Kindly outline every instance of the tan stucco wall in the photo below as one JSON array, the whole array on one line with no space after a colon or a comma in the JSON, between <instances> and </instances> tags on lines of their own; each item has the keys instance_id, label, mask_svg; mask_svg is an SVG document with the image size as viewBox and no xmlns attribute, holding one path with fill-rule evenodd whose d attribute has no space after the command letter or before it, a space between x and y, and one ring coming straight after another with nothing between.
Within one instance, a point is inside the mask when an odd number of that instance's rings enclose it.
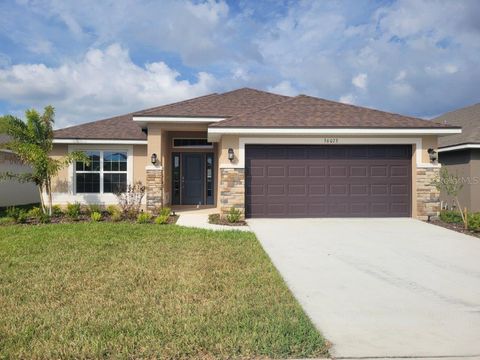
<instances>
[{"instance_id":1,"label":"tan stucco wall","mask_svg":"<svg viewBox=\"0 0 480 360\"><path fill-rule=\"evenodd\" d=\"M64 167L66 168L61 169L56 178L52 180L53 185L52 188L53 192L60 192L58 193L68 192L68 184L69 178L68 171L68 167ZM66 156L68 153L68 144L55 144L50 155L53 158L60 158Z\"/></svg>"},{"instance_id":2,"label":"tan stucco wall","mask_svg":"<svg viewBox=\"0 0 480 360\"><path fill-rule=\"evenodd\" d=\"M133 145L133 176L134 182L141 181L145 186L146 182L146 173L145 169L150 160L148 155L147 157L147 145Z\"/></svg>"}]
</instances>

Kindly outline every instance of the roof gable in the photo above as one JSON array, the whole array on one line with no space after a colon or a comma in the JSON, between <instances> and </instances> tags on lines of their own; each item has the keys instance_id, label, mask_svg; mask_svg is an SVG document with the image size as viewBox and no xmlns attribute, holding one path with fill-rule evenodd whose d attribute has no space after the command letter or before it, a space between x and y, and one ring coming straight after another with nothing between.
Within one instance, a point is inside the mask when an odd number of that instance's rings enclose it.
<instances>
[{"instance_id":1,"label":"roof gable","mask_svg":"<svg viewBox=\"0 0 480 360\"><path fill-rule=\"evenodd\" d=\"M440 124L455 126L462 126L462 133L460 134L451 135L439 138L439 146L442 147L468 143L480 143L480 103L463 108L447 113L436 118L433 121Z\"/></svg>"},{"instance_id":2,"label":"roof gable","mask_svg":"<svg viewBox=\"0 0 480 360\"><path fill-rule=\"evenodd\" d=\"M137 112L132 115L137 116L163 116L208 117L218 117L223 118L238 115L247 112L255 111L270 105L289 99L290 97L248 88L242 88L221 94L213 94L184 101L153 108Z\"/></svg>"}]
</instances>

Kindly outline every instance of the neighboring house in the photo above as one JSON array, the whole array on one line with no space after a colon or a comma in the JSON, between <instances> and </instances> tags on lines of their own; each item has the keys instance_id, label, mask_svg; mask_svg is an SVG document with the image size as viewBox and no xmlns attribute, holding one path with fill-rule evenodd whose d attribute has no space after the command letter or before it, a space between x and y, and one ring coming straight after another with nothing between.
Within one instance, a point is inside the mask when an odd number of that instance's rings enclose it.
<instances>
[{"instance_id":1,"label":"neighboring house","mask_svg":"<svg viewBox=\"0 0 480 360\"><path fill-rule=\"evenodd\" d=\"M32 183L20 183L15 180L8 180L4 181L0 181L0 207L38 203L40 202L40 197L36 186ZM0 174L8 172L13 173L26 173L31 171L31 168L22 164L16 155L10 151L0 149ZM0 134L0 144L8 141L8 136Z\"/></svg>"},{"instance_id":2,"label":"neighboring house","mask_svg":"<svg viewBox=\"0 0 480 360\"><path fill-rule=\"evenodd\" d=\"M149 211L163 205L192 205L217 207L224 215L232 206L241 209L247 217L412 217L425 218L439 211L438 191L430 184L440 167L430 162L427 150L437 148L437 136L460 133L461 128L302 95L291 97L246 88L220 94L213 94L120 116L55 131L55 144L52 156L62 156L73 150L85 150L92 159L90 166L77 164L62 172L55 183L54 203L74 202L108 204L117 202L112 192L138 180L146 185L146 206Z\"/></svg>"},{"instance_id":3,"label":"neighboring house","mask_svg":"<svg viewBox=\"0 0 480 360\"><path fill-rule=\"evenodd\" d=\"M462 126L462 133L443 137L439 139L439 162L448 169L450 173L455 174L460 177L464 185L459 196L459 200L462 206L467 208L471 211L480 211L480 103L478 104L447 113L433 120L440 124L445 125ZM441 194L441 199L445 207L451 208L455 205L452 199L445 194Z\"/></svg>"}]
</instances>

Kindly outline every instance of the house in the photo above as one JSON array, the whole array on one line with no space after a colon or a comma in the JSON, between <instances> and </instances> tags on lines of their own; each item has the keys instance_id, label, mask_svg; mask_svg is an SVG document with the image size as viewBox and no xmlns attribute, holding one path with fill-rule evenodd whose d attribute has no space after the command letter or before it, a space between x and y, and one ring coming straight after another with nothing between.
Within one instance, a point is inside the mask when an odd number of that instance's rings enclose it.
<instances>
[{"instance_id":1,"label":"house","mask_svg":"<svg viewBox=\"0 0 480 360\"><path fill-rule=\"evenodd\" d=\"M232 207L242 210L247 217L412 217L425 218L439 211L438 193L430 181L439 172L439 165L430 162L428 149L437 149L437 137L462 132L458 127L335 102L304 95L290 97L246 88L223 93L217 93L55 131L53 156L61 156L72 150L85 150L92 160L89 167L81 163L64 170L55 181L53 200L59 204L74 202L106 204L117 203L113 191L138 180L146 185L146 209L151 210L163 205L174 206L188 205L217 207L223 215Z\"/></svg>"},{"instance_id":2,"label":"house","mask_svg":"<svg viewBox=\"0 0 480 360\"><path fill-rule=\"evenodd\" d=\"M31 204L40 202L40 196L36 186L32 183L19 183L16 179L0 181L0 207ZM0 173L27 173L31 171L31 168L21 163L16 155L10 151L4 149L0 149ZM0 144L8 142L8 138L5 134L0 134Z\"/></svg>"},{"instance_id":3,"label":"house","mask_svg":"<svg viewBox=\"0 0 480 360\"><path fill-rule=\"evenodd\" d=\"M451 135L439 138L439 162L448 169L450 173L455 174L459 177L464 185L459 195L459 200L462 206L467 208L471 211L480 211L480 103L450 112L434 119L434 121L442 125L461 126L463 130L461 134ZM452 199L445 194L441 194L441 199L445 207L451 208L455 205Z\"/></svg>"}]
</instances>

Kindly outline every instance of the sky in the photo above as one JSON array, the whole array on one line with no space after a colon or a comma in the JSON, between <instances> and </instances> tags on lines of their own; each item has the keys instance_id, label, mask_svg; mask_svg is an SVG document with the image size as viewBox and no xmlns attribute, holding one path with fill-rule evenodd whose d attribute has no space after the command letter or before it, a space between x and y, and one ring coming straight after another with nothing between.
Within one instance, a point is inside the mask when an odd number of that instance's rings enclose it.
<instances>
[{"instance_id":1,"label":"sky","mask_svg":"<svg viewBox=\"0 0 480 360\"><path fill-rule=\"evenodd\" d=\"M215 92L222 92L242 87L251 87L288 95L306 94L332 100L414 116L430 118L480 101L480 0L385 0L305 1L255 0L221 1L89 0L77 1L55 0L0 0L0 113L21 116L26 108L41 109L49 103L56 108L56 128L64 127L143 109Z\"/></svg>"}]
</instances>

